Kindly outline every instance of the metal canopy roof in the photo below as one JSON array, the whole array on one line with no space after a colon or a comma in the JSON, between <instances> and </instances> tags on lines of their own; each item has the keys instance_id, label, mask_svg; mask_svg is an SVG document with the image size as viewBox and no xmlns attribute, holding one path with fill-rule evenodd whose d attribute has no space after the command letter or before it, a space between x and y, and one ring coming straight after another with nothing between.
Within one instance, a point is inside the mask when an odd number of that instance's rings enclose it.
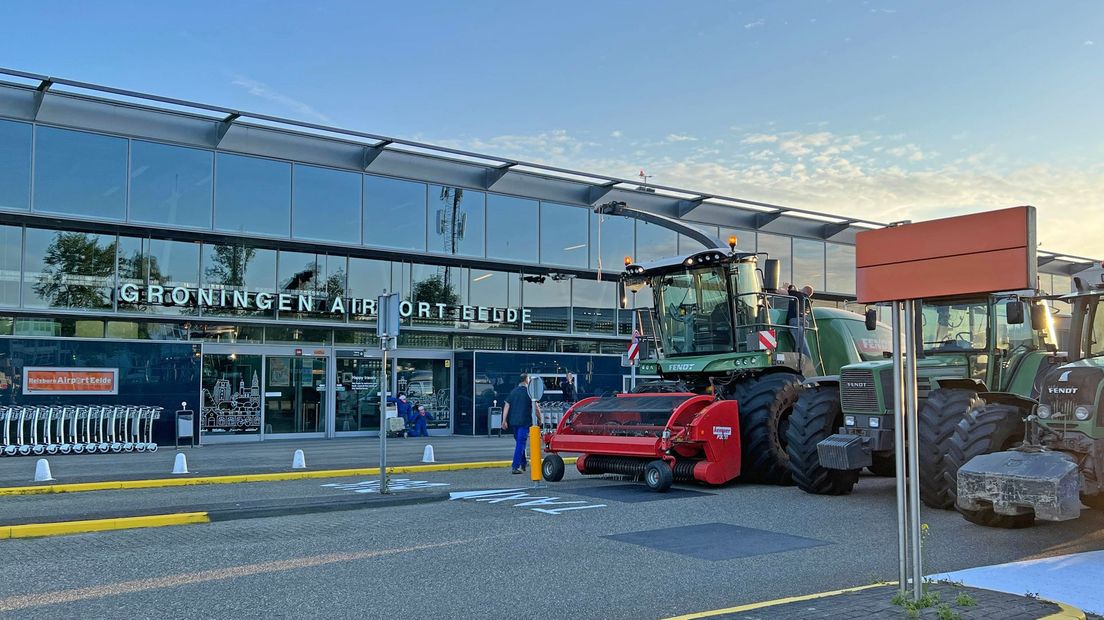
<instances>
[{"instance_id":1,"label":"metal canopy roof","mask_svg":"<svg viewBox=\"0 0 1104 620\"><path fill-rule=\"evenodd\" d=\"M850 243L861 230L885 227L885 223L857 218L851 218L743 198L704 193L669 186L649 184L646 189L635 180L563 168L313 123L10 69L0 68L0 73L17 81L0 81L0 117L149 139L222 151L284 159L304 163L517 195L536 199L591 207L610 200L627 202L633 208L694 223ZM1069 274L1083 269L1092 259L1039 251L1039 266L1046 273Z\"/></svg>"}]
</instances>

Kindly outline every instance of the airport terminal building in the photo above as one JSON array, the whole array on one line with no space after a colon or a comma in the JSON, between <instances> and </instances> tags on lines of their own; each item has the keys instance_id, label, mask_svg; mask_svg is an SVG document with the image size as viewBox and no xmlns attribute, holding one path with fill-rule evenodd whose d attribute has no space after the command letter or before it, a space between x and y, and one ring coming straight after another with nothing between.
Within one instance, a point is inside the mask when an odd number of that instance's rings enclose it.
<instances>
[{"instance_id":1,"label":"airport terminal building","mask_svg":"<svg viewBox=\"0 0 1104 620\"><path fill-rule=\"evenodd\" d=\"M632 331L632 311L619 310L616 279L627 255L640 262L700 250L701 244L661 225L595 212L594 206L612 201L689 223L717 239L736 235L739 247L782 259L783 280L814 286L821 303L843 304L854 296L855 233L882 224L630 181L42 76L0 69L0 405L57 404L132 404L194 409L201 442L366 435L379 432L381 354L375 333L376 297L385 290L401 294L403 327L390 369L392 384L428 409L434 434L487 434L487 407L504 398L521 370L546 376L553 393L564 372L575 372L580 396L625 390L627 370L620 361ZM1040 252L1040 289L1062 292L1088 260ZM158 425L157 438L171 442L171 422L166 415Z\"/></svg>"}]
</instances>

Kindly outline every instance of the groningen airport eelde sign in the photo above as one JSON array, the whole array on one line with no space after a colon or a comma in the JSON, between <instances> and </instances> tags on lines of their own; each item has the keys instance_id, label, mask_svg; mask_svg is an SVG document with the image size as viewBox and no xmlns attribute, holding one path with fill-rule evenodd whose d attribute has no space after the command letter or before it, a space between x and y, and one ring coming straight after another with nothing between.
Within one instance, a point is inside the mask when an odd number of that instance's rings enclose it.
<instances>
[{"instance_id":1,"label":"groningen airport eelde sign","mask_svg":"<svg viewBox=\"0 0 1104 620\"><path fill-rule=\"evenodd\" d=\"M376 298L336 297L316 297L312 294L260 292L209 288L169 287L157 285L142 286L126 282L118 287L116 297L120 303L219 309L230 309L266 311L275 309L282 312L331 314L340 316L346 314L371 318L377 315L377 302ZM399 314L404 318L444 319L485 323L514 323L520 320L522 324L531 324L531 309L446 304L441 303L401 301Z\"/></svg>"}]
</instances>

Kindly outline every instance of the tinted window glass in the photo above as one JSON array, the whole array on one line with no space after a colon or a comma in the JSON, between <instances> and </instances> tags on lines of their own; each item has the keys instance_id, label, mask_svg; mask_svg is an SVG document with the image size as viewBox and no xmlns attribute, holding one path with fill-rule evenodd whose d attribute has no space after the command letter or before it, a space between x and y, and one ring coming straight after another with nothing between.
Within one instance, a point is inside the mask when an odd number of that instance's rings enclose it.
<instances>
[{"instance_id":1,"label":"tinted window glass","mask_svg":"<svg viewBox=\"0 0 1104 620\"><path fill-rule=\"evenodd\" d=\"M344 313L331 313L333 297L343 297L346 289L346 257L285 251L279 251L278 257L277 281L279 292L292 295L290 303L291 310L278 310L278 317L297 319L309 318L331 320L344 320ZM310 297L310 300L304 299L304 310L300 312L297 299L300 294Z\"/></svg>"},{"instance_id":2,"label":"tinted window glass","mask_svg":"<svg viewBox=\"0 0 1104 620\"><path fill-rule=\"evenodd\" d=\"M601 216L592 212L590 231L590 267L608 273L620 274L624 267L624 259L627 255L634 258L634 223L632 219L615 216Z\"/></svg>"},{"instance_id":3,"label":"tinted window glass","mask_svg":"<svg viewBox=\"0 0 1104 620\"><path fill-rule=\"evenodd\" d=\"M457 305L465 303L465 297L463 289L466 284L465 272L462 268L415 264L411 266L412 285L409 294L404 293L402 297L414 303L411 318L415 324L430 325L455 325L460 317L455 314L454 309ZM442 310L436 304L444 304L443 315L441 319Z\"/></svg>"},{"instance_id":4,"label":"tinted window glass","mask_svg":"<svg viewBox=\"0 0 1104 620\"><path fill-rule=\"evenodd\" d=\"M755 231L722 227L719 230L719 239L726 244L731 236L735 236L737 243L736 247L738 251L747 252L756 252L756 235Z\"/></svg>"},{"instance_id":5,"label":"tinted window glass","mask_svg":"<svg viewBox=\"0 0 1104 620\"><path fill-rule=\"evenodd\" d=\"M364 244L382 247L421 250L426 250L426 203L427 189L426 184L374 176L364 176Z\"/></svg>"},{"instance_id":6,"label":"tinted window glass","mask_svg":"<svg viewBox=\"0 0 1104 620\"><path fill-rule=\"evenodd\" d=\"M258 158L219 153L217 159L217 171L215 228L219 230L279 236L288 236L290 231L291 167L288 163Z\"/></svg>"},{"instance_id":7,"label":"tinted window glass","mask_svg":"<svg viewBox=\"0 0 1104 620\"><path fill-rule=\"evenodd\" d=\"M520 279L517 273L471 269L468 299L467 303L471 305L505 309L516 308L520 307ZM500 316L503 320L490 323L484 323L472 327L499 329L503 328L516 329L521 328L518 320L510 321L508 315Z\"/></svg>"},{"instance_id":8,"label":"tinted window glass","mask_svg":"<svg viewBox=\"0 0 1104 620\"><path fill-rule=\"evenodd\" d=\"M545 264L586 268L588 263L588 209L552 203L541 203L540 222L540 261Z\"/></svg>"},{"instance_id":9,"label":"tinted window glass","mask_svg":"<svg viewBox=\"0 0 1104 620\"><path fill-rule=\"evenodd\" d=\"M490 194L487 198L487 257L534 263L538 261L538 202L513 197Z\"/></svg>"},{"instance_id":10,"label":"tinted window glass","mask_svg":"<svg viewBox=\"0 0 1104 620\"><path fill-rule=\"evenodd\" d=\"M449 254L472 256L484 256L484 238L486 194L479 192L456 187L429 185L429 194L428 251Z\"/></svg>"},{"instance_id":11,"label":"tinted window glass","mask_svg":"<svg viewBox=\"0 0 1104 620\"><path fill-rule=\"evenodd\" d=\"M831 292L849 294L855 294L855 246L829 243L826 246L826 290Z\"/></svg>"},{"instance_id":12,"label":"tinted window glass","mask_svg":"<svg viewBox=\"0 0 1104 620\"><path fill-rule=\"evenodd\" d=\"M206 244L203 248L202 276L204 287L228 292L228 300L232 300L231 291L248 291L252 293L276 293L276 251L252 247L240 244L232 245L220 245ZM256 308L256 295L251 293L248 297L248 308L203 309L203 314L275 317L275 309L261 310Z\"/></svg>"},{"instance_id":13,"label":"tinted window glass","mask_svg":"<svg viewBox=\"0 0 1104 620\"><path fill-rule=\"evenodd\" d=\"M19 289L21 269L22 228L13 226L0 226L0 306L19 306Z\"/></svg>"},{"instance_id":14,"label":"tinted window glass","mask_svg":"<svg viewBox=\"0 0 1104 620\"><path fill-rule=\"evenodd\" d=\"M112 307L116 257L116 239L114 235L103 235L28 228L26 232L24 263L23 303L25 307L91 308L104 309Z\"/></svg>"},{"instance_id":15,"label":"tinted window glass","mask_svg":"<svg viewBox=\"0 0 1104 620\"><path fill-rule=\"evenodd\" d=\"M354 244L360 243L361 217L361 174L308 166L296 165L294 171L293 236L298 238L335 241Z\"/></svg>"},{"instance_id":16,"label":"tinted window glass","mask_svg":"<svg viewBox=\"0 0 1104 620\"><path fill-rule=\"evenodd\" d=\"M765 258L781 260L780 279L782 283L793 283L791 237L762 233L758 233L758 252L764 252L769 255Z\"/></svg>"},{"instance_id":17,"label":"tinted window glass","mask_svg":"<svg viewBox=\"0 0 1104 620\"><path fill-rule=\"evenodd\" d=\"M794 283L799 286L809 285L818 291L825 290L825 250L823 242L804 239L793 239L793 261Z\"/></svg>"},{"instance_id":18,"label":"tinted window glass","mask_svg":"<svg viewBox=\"0 0 1104 620\"><path fill-rule=\"evenodd\" d=\"M611 334L615 332L617 315L616 304L617 286L615 281L605 281L601 282L576 278L572 283L573 331L577 333L592 333Z\"/></svg>"},{"instance_id":19,"label":"tinted window glass","mask_svg":"<svg viewBox=\"0 0 1104 620\"><path fill-rule=\"evenodd\" d=\"M524 329L532 330L564 332L568 331L570 300L570 280L566 279L558 281L543 276L543 282L525 281L523 287L523 301L525 308L531 310L531 323L524 326ZM540 277L526 276L537 280Z\"/></svg>"},{"instance_id":20,"label":"tinted window glass","mask_svg":"<svg viewBox=\"0 0 1104 620\"><path fill-rule=\"evenodd\" d=\"M678 245L677 254L680 255L694 252L714 246L707 246L696 240L684 234L678 233ZM692 223L687 223L695 228L705 233L712 239L723 239L719 236L718 227Z\"/></svg>"},{"instance_id":21,"label":"tinted window glass","mask_svg":"<svg viewBox=\"0 0 1104 620\"><path fill-rule=\"evenodd\" d=\"M127 163L127 139L39 126L37 130L37 139L35 153L35 186L34 207L36 211L51 212L110 219L121 219L125 218Z\"/></svg>"},{"instance_id":22,"label":"tinted window glass","mask_svg":"<svg viewBox=\"0 0 1104 620\"><path fill-rule=\"evenodd\" d=\"M200 244L194 243L155 239L147 239L145 242L149 283L156 284L169 288L175 287L198 288L200 281ZM197 314L196 308L172 306L154 306L149 309L155 313L178 314Z\"/></svg>"},{"instance_id":23,"label":"tinted window glass","mask_svg":"<svg viewBox=\"0 0 1104 620\"><path fill-rule=\"evenodd\" d=\"M134 140L132 144L130 182L131 192L130 219L134 221L207 228L211 227L214 154L208 151Z\"/></svg>"},{"instance_id":24,"label":"tinted window glass","mask_svg":"<svg viewBox=\"0 0 1104 620\"><path fill-rule=\"evenodd\" d=\"M0 208L28 210L30 200L31 137L32 135L31 124L6 121L0 121Z\"/></svg>"},{"instance_id":25,"label":"tinted window glass","mask_svg":"<svg viewBox=\"0 0 1104 620\"><path fill-rule=\"evenodd\" d=\"M651 261L678 255L678 236L676 232L662 226L641 221L636 221L636 252L633 259L638 263Z\"/></svg>"},{"instance_id":26,"label":"tinted window glass","mask_svg":"<svg viewBox=\"0 0 1104 620\"><path fill-rule=\"evenodd\" d=\"M391 262L358 258L349 258L347 295L360 299L369 299L374 300L387 289L391 289ZM347 310L354 320L368 320L367 316L362 312L353 313L353 303ZM359 309L361 305L359 301L355 306Z\"/></svg>"}]
</instances>

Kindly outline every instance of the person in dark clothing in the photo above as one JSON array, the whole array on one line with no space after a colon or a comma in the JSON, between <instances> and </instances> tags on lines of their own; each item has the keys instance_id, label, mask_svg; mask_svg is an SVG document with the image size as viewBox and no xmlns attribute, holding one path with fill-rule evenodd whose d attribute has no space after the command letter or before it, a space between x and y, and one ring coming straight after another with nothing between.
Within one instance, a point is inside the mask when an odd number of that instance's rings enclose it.
<instances>
[{"instance_id":1,"label":"person in dark clothing","mask_svg":"<svg viewBox=\"0 0 1104 620\"><path fill-rule=\"evenodd\" d=\"M574 403L577 399L577 391L575 386L573 373L568 372L566 375L565 380L561 383L562 399L564 403Z\"/></svg>"},{"instance_id":2,"label":"person in dark clothing","mask_svg":"<svg viewBox=\"0 0 1104 620\"><path fill-rule=\"evenodd\" d=\"M788 326L795 328L791 333L800 352L807 357L812 357L806 338L806 331L811 310L811 303L810 299L813 294L812 286L806 286L799 290L794 284L788 284L786 293L794 299L789 305L787 312L786 321Z\"/></svg>"},{"instance_id":3,"label":"person in dark clothing","mask_svg":"<svg viewBox=\"0 0 1104 620\"><path fill-rule=\"evenodd\" d=\"M408 401L406 395L400 393L398 398L392 397L388 397L387 402L390 404L395 404L398 416L403 419L407 429L408 437L413 419L413 410L412 406ZM381 419L381 428L386 427L386 421Z\"/></svg>"},{"instance_id":4,"label":"person in dark clothing","mask_svg":"<svg viewBox=\"0 0 1104 620\"><path fill-rule=\"evenodd\" d=\"M512 474L518 474L523 473L527 466L526 462L525 451L529 433L529 427L534 424L533 408L536 407L536 413L539 418L540 412L539 403L535 403L530 399L527 388L529 383L529 376L523 373L517 386L513 388L507 397L502 416L502 430L511 430L515 440L515 447L512 465Z\"/></svg>"},{"instance_id":5,"label":"person in dark clothing","mask_svg":"<svg viewBox=\"0 0 1104 620\"><path fill-rule=\"evenodd\" d=\"M414 437L428 437L428 421L432 419L432 416L428 414L424 405L419 404L415 409L412 415L412 421L411 423L412 429L409 436Z\"/></svg>"}]
</instances>

